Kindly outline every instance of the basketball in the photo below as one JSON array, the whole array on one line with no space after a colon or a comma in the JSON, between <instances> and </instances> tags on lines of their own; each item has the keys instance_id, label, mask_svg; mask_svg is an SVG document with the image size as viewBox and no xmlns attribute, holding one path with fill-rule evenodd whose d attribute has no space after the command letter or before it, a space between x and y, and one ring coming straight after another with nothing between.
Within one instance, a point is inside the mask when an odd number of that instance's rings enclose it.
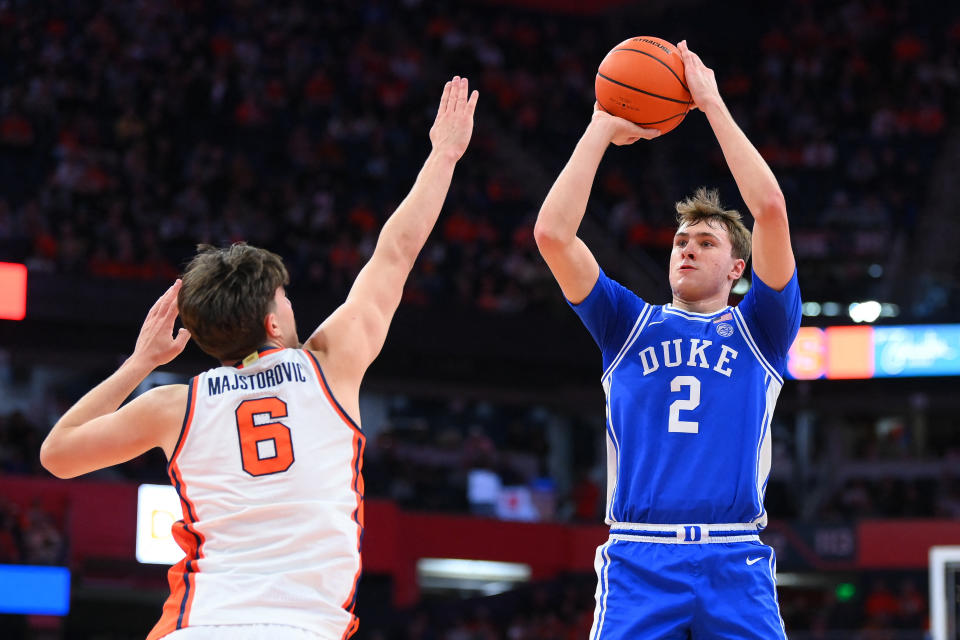
<instances>
[{"instance_id":1,"label":"basketball","mask_svg":"<svg viewBox=\"0 0 960 640\"><path fill-rule=\"evenodd\" d=\"M684 66L679 50L674 45L657 37L641 36L625 40L612 49L605 57L599 67L595 82L595 93L597 101L604 110L616 116L624 118L643 127L657 129L665 133L675 128L684 118L692 105L691 95L685 83Z\"/></svg>"}]
</instances>

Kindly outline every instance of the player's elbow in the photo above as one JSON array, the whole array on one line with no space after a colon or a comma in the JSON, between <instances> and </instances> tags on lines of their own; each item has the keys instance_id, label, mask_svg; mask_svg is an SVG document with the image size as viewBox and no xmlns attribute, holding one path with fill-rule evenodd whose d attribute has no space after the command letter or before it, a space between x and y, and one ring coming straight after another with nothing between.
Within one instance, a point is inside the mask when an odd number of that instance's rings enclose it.
<instances>
[{"instance_id":1,"label":"player's elbow","mask_svg":"<svg viewBox=\"0 0 960 640\"><path fill-rule=\"evenodd\" d=\"M77 475L69 466L69 458L64 455L63 449L59 444L56 438L47 437L42 444L40 450L40 463L45 469L57 478L66 479L74 477Z\"/></svg>"},{"instance_id":2,"label":"player's elbow","mask_svg":"<svg viewBox=\"0 0 960 640\"><path fill-rule=\"evenodd\" d=\"M380 263L402 271L408 274L412 269L420 250L415 240L401 234L387 237L381 236L376 246L374 254Z\"/></svg>"},{"instance_id":3,"label":"player's elbow","mask_svg":"<svg viewBox=\"0 0 960 640\"><path fill-rule=\"evenodd\" d=\"M779 188L774 188L765 194L762 200L760 208L762 216L766 218L786 218L787 214L785 199L782 192Z\"/></svg>"},{"instance_id":4,"label":"player's elbow","mask_svg":"<svg viewBox=\"0 0 960 640\"><path fill-rule=\"evenodd\" d=\"M542 220L542 218L536 222L534 229L534 238L539 250L543 254L549 253L569 243L571 239L566 237L557 227Z\"/></svg>"}]
</instances>

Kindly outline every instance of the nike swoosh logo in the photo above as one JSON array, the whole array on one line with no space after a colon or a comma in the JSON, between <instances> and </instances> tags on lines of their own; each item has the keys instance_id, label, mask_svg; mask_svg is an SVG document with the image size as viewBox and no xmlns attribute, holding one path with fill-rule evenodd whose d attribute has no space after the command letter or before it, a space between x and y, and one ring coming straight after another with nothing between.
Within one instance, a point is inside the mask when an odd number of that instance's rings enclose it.
<instances>
[{"instance_id":1,"label":"nike swoosh logo","mask_svg":"<svg viewBox=\"0 0 960 640\"><path fill-rule=\"evenodd\" d=\"M749 558L749 556L746 560L746 564L748 565L752 565L763 559L763 557Z\"/></svg>"}]
</instances>

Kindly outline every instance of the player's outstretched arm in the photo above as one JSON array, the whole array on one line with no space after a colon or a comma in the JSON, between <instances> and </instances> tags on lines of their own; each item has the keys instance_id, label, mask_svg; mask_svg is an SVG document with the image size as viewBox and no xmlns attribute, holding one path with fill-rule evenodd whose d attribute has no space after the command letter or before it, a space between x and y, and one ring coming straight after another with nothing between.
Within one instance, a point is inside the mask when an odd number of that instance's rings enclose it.
<instances>
[{"instance_id":1,"label":"player's outstretched arm","mask_svg":"<svg viewBox=\"0 0 960 640\"><path fill-rule=\"evenodd\" d=\"M373 256L360 272L345 301L314 333L305 344L305 348L327 355L326 368L333 371L337 379L359 383L366 370L382 349L390 323L400 302L404 285L418 255L435 225L450 186L455 166L466 150L473 131L473 118L479 92L470 92L467 78L454 77L444 88L435 122L429 133L432 149L410 192L383 226Z\"/></svg>"},{"instance_id":2,"label":"player's outstretched arm","mask_svg":"<svg viewBox=\"0 0 960 640\"><path fill-rule=\"evenodd\" d=\"M624 119L608 114L597 107L589 124L565 167L550 190L538 214L534 232L536 242L540 252L561 288L565 297L575 304L581 302L592 290L599 276L599 266L591 251L576 234L582 221L598 167L607 148L612 143L619 146L631 144L640 139L649 139L659 135L659 131L640 127Z\"/></svg>"},{"instance_id":3,"label":"player's outstretched arm","mask_svg":"<svg viewBox=\"0 0 960 640\"><path fill-rule=\"evenodd\" d=\"M697 54L690 51L685 40L678 44L684 63L686 80L695 104L706 116L715 134L744 201L755 220L752 243L753 268L758 277L773 289L782 290L794 273L795 261L791 246L788 219L784 197L772 170L736 123L720 96L713 70L706 67Z\"/></svg>"},{"instance_id":4,"label":"player's outstretched arm","mask_svg":"<svg viewBox=\"0 0 960 640\"><path fill-rule=\"evenodd\" d=\"M177 313L177 294L181 285L178 279L153 305L141 329L133 354L113 374L84 396L59 419L42 444L40 455L42 465L53 474L62 478L69 478L126 461L156 446L161 446L169 458L179 434L187 401L187 387L183 385L170 385L154 388L118 410L120 405L155 368L170 361L183 351L191 335L182 327L174 338L172 332Z\"/></svg>"}]
</instances>

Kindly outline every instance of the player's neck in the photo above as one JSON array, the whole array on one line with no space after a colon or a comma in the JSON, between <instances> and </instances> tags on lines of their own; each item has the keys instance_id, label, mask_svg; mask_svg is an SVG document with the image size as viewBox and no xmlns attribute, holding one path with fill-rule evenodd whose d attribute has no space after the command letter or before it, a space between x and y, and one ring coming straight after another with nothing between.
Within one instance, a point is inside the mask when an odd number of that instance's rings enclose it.
<instances>
[{"instance_id":1,"label":"player's neck","mask_svg":"<svg viewBox=\"0 0 960 640\"><path fill-rule=\"evenodd\" d=\"M689 312L703 314L710 314L721 310L727 307L728 295L724 294L698 300L683 300L674 295L672 302L672 307Z\"/></svg>"}]
</instances>

